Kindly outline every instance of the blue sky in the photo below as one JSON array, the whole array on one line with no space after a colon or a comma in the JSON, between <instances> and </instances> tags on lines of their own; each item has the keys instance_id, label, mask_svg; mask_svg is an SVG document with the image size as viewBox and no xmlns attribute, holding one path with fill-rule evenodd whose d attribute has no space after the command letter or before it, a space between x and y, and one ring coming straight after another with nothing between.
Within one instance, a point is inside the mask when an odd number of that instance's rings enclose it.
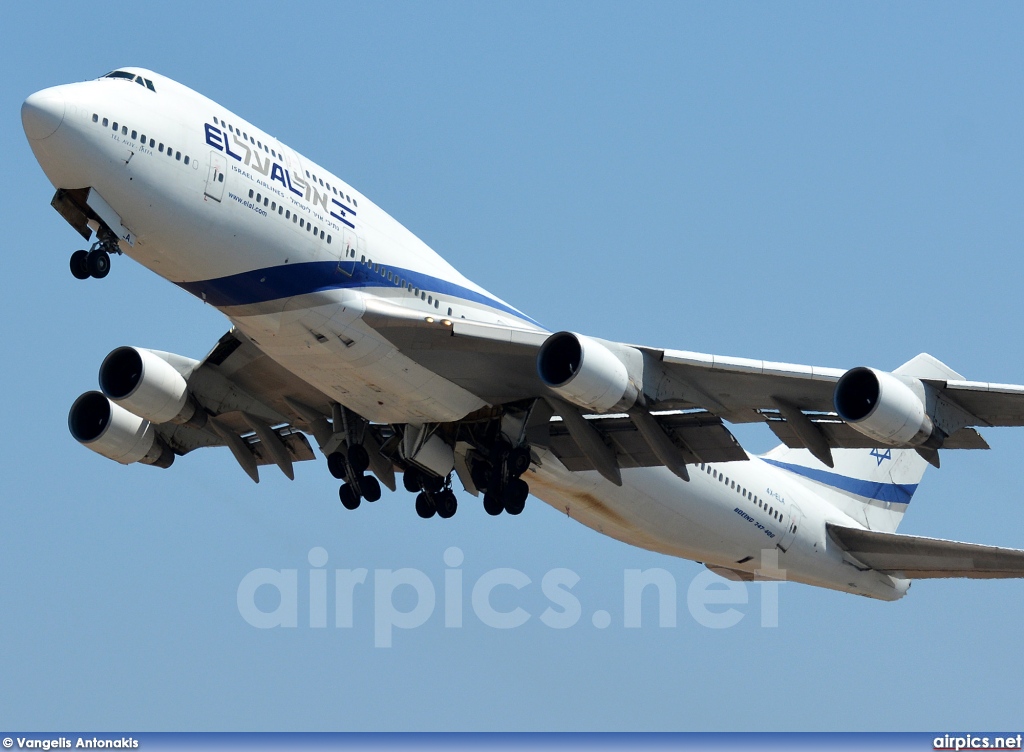
<instances>
[{"instance_id":1,"label":"blue sky","mask_svg":"<svg viewBox=\"0 0 1024 752\"><path fill-rule=\"evenodd\" d=\"M422 522L404 492L347 513L322 462L299 465L295 483L270 472L254 487L222 448L181 458L169 471L111 463L79 447L66 432L66 410L78 394L94 387L98 364L113 347L129 343L201 357L229 326L217 312L123 258L106 280L79 283L66 270L79 238L48 205L52 192L21 132L19 106L29 92L129 65L147 66L205 93L347 179L477 282L547 325L642 344L830 366L895 366L925 350L974 379L1022 383L1024 176L1024 11L1019 4L647 4L41 3L8 7L0 95L6 247L2 305L7 429L0 436L0 727L25 729L230 730L358 729L661 730L1006 728L1018 724L1024 582L920 581L894 605L789 584L781 588L778 629L762 629L756 589L737 627L709 630L687 614L685 589L703 567L624 546L580 526L533 498L520 518L490 518L466 495L454 520ZM946 454L915 495L901 532L1024 548L1024 515L1016 471L1024 457L1024 431L989 429L990 452ZM419 568L443 591L445 550L462 550L467 609L463 628L445 628L441 607L420 629L396 630L393 648L374 648L373 569ZM308 627L307 553L318 546L328 553L327 567L371 569L371 587L356 597L352 629ZM240 617L235 593L246 574L258 568L299 570L298 628L258 630ZM623 628L623 572L653 567L666 568L680 586L678 625L659 629L652 598L640 629ZM496 606L526 608L532 618L519 629L495 630L471 616L468 591L481 574L500 566L521 570L532 584L495 595ZM573 628L544 627L541 578L555 567L577 572L583 616ZM747 447L762 452L774 444L767 428L736 430ZM591 625L597 609L612 615L607 630Z\"/></svg>"}]
</instances>

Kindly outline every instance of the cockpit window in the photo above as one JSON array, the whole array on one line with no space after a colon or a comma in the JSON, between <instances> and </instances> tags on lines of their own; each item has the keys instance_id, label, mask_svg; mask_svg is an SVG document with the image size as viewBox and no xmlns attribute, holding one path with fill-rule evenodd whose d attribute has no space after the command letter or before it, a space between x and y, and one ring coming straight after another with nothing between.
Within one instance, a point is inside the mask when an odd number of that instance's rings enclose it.
<instances>
[{"instance_id":1,"label":"cockpit window","mask_svg":"<svg viewBox=\"0 0 1024 752\"><path fill-rule=\"evenodd\" d=\"M133 74L126 71L112 71L101 78L123 79L129 81L133 81L155 93L155 88L153 82L149 79L145 78L140 75Z\"/></svg>"}]
</instances>

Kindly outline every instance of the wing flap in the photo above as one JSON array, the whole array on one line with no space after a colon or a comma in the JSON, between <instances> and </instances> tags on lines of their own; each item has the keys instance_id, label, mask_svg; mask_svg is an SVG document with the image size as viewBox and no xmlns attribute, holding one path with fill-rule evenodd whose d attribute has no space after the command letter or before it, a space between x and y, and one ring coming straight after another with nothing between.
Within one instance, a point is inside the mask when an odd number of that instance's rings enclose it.
<instances>
[{"instance_id":1,"label":"wing flap","mask_svg":"<svg viewBox=\"0 0 1024 752\"><path fill-rule=\"evenodd\" d=\"M1012 549L977 544L872 531L827 524L827 531L836 544L863 565L886 574L913 579L948 578L1024 578L1024 550Z\"/></svg>"},{"instance_id":2,"label":"wing flap","mask_svg":"<svg viewBox=\"0 0 1024 752\"><path fill-rule=\"evenodd\" d=\"M878 443L844 422L834 414L812 414L807 416L823 435L830 448L861 449L877 448ZM808 448L790 423L778 411L760 410L773 433L787 446L793 448ZM950 435L943 444L943 449L989 449L989 445L974 428L962 428Z\"/></svg>"},{"instance_id":3,"label":"wing flap","mask_svg":"<svg viewBox=\"0 0 1024 752\"><path fill-rule=\"evenodd\" d=\"M666 414L654 414L655 419L679 448L687 463L742 461L747 459L746 453L720 419L707 413L692 413L674 412ZM608 416L587 416L586 420L615 451L620 468L654 467L663 465L628 416L612 415ZM549 446L566 468L575 472L590 470L594 467L572 438L567 428L560 419L554 418L548 426Z\"/></svg>"}]
</instances>

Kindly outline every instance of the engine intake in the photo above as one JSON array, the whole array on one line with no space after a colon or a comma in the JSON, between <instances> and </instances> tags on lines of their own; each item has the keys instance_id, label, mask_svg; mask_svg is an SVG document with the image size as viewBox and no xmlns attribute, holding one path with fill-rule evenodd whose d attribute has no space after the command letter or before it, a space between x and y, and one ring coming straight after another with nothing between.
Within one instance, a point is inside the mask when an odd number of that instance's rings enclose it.
<instances>
[{"instance_id":1,"label":"engine intake","mask_svg":"<svg viewBox=\"0 0 1024 752\"><path fill-rule=\"evenodd\" d=\"M834 393L834 405L838 415L859 432L882 443L897 446L919 446L935 444L936 438L941 438L928 414L924 400L924 385L915 379L918 390L893 374L866 367L858 367L847 372L838 380Z\"/></svg>"},{"instance_id":2,"label":"engine intake","mask_svg":"<svg viewBox=\"0 0 1024 752\"><path fill-rule=\"evenodd\" d=\"M171 466L175 455L157 435L150 421L131 413L110 400L101 392L91 391L80 396L71 407L68 419L69 430L74 438L88 448L108 458L123 464L139 462L165 468Z\"/></svg>"},{"instance_id":3,"label":"engine intake","mask_svg":"<svg viewBox=\"0 0 1024 752\"><path fill-rule=\"evenodd\" d=\"M187 384L183 376L165 360L149 350L132 347L119 347L110 353L104 360L100 368L99 381L102 392L114 402L127 410L156 424L169 422L184 423L193 419L197 412L196 404L189 396Z\"/></svg>"},{"instance_id":4,"label":"engine intake","mask_svg":"<svg viewBox=\"0 0 1024 752\"><path fill-rule=\"evenodd\" d=\"M592 338L570 332L560 332L550 336L543 344L538 355L537 365L538 375L545 384L566 400L601 414L616 409L624 410L635 404L640 393L624 361L604 344Z\"/></svg>"}]
</instances>

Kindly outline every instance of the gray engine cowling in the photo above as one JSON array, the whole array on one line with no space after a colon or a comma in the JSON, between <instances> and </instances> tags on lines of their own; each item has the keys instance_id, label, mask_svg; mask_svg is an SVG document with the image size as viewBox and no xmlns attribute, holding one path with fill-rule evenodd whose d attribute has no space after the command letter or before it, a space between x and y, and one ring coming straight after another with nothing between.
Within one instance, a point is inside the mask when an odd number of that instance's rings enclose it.
<instances>
[{"instance_id":1,"label":"gray engine cowling","mask_svg":"<svg viewBox=\"0 0 1024 752\"><path fill-rule=\"evenodd\" d=\"M122 464L142 463L165 468L173 464L174 454L159 437L149 421L132 413L113 402L100 392L90 391L80 396L71 407L68 419L69 430L74 438L89 449Z\"/></svg>"},{"instance_id":2,"label":"gray engine cowling","mask_svg":"<svg viewBox=\"0 0 1024 752\"><path fill-rule=\"evenodd\" d=\"M567 401L597 413L627 409L637 403L640 390L624 359L598 340L571 332L559 332L546 339L538 354L537 365L538 375L546 385ZM620 346L623 350L633 350L638 361L642 363L642 355L631 348Z\"/></svg>"},{"instance_id":3,"label":"gray engine cowling","mask_svg":"<svg viewBox=\"0 0 1024 752\"><path fill-rule=\"evenodd\" d=\"M927 411L925 386L920 380L908 377L899 377L890 373L867 367L858 367L846 372L835 385L834 405L838 415L859 432L882 443L897 446L922 446L935 444L941 437Z\"/></svg>"},{"instance_id":4,"label":"gray engine cowling","mask_svg":"<svg viewBox=\"0 0 1024 752\"><path fill-rule=\"evenodd\" d=\"M185 378L168 362L150 350L133 347L118 347L104 359L99 372L99 381L102 392L115 403L127 410L156 424L169 422L182 423L192 420L197 414L196 404L190 397Z\"/></svg>"}]
</instances>

